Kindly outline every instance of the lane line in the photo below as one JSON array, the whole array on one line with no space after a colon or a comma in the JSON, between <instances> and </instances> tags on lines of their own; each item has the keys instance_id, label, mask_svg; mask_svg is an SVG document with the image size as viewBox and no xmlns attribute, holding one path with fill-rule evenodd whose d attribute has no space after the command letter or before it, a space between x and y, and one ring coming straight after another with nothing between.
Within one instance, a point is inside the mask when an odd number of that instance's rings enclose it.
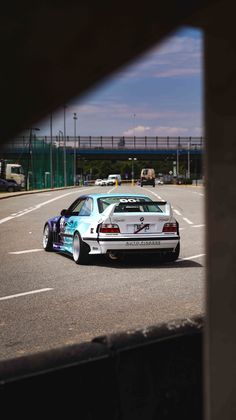
<instances>
[{"instance_id":1,"label":"lane line","mask_svg":"<svg viewBox=\"0 0 236 420\"><path fill-rule=\"evenodd\" d=\"M163 198L157 194L150 190L146 188L142 187L139 187L149 192L155 196L160 200L163 200Z\"/></svg>"},{"instance_id":2,"label":"lane line","mask_svg":"<svg viewBox=\"0 0 236 420\"><path fill-rule=\"evenodd\" d=\"M202 196L204 196L204 194L202 193L196 192L192 192L195 194Z\"/></svg>"},{"instance_id":3,"label":"lane line","mask_svg":"<svg viewBox=\"0 0 236 420\"><path fill-rule=\"evenodd\" d=\"M205 224L201 224L197 225L190 226L196 228L201 227L205 227Z\"/></svg>"},{"instance_id":4,"label":"lane line","mask_svg":"<svg viewBox=\"0 0 236 420\"><path fill-rule=\"evenodd\" d=\"M193 259L202 257L206 255L207 254L200 254L196 255L184 258L180 258L175 262L179 262L185 260L191 260Z\"/></svg>"},{"instance_id":5,"label":"lane line","mask_svg":"<svg viewBox=\"0 0 236 420\"><path fill-rule=\"evenodd\" d=\"M188 224L193 225L193 222L188 219L189 218L183 217L183 220L187 222Z\"/></svg>"},{"instance_id":6,"label":"lane line","mask_svg":"<svg viewBox=\"0 0 236 420\"><path fill-rule=\"evenodd\" d=\"M43 249L32 249L30 250L25 250L21 251L9 252L9 254L13 254L15 255L28 253L37 252L43 251Z\"/></svg>"},{"instance_id":7,"label":"lane line","mask_svg":"<svg viewBox=\"0 0 236 420\"><path fill-rule=\"evenodd\" d=\"M173 210L177 215L182 216L182 215L178 210L174 209Z\"/></svg>"},{"instance_id":8,"label":"lane line","mask_svg":"<svg viewBox=\"0 0 236 420\"><path fill-rule=\"evenodd\" d=\"M111 190L107 191L107 194L111 193L116 187L117 189L117 186L113 187Z\"/></svg>"},{"instance_id":9,"label":"lane line","mask_svg":"<svg viewBox=\"0 0 236 420\"><path fill-rule=\"evenodd\" d=\"M24 210L22 210L7 217L3 219L0 219L0 224L4 223L15 218L23 216L42 207L43 206L60 199L69 195L77 193L78 195L78 191L73 191L68 193L67 193L54 198L38 204L34 206ZM90 190L91 190L91 188L96 188L94 187L91 187L87 188L86 188L79 191L79 193L83 191Z\"/></svg>"},{"instance_id":10,"label":"lane line","mask_svg":"<svg viewBox=\"0 0 236 420\"><path fill-rule=\"evenodd\" d=\"M4 223L14 218L16 216L9 216L5 218L0 220L0 224L3 223Z\"/></svg>"},{"instance_id":11,"label":"lane line","mask_svg":"<svg viewBox=\"0 0 236 420\"><path fill-rule=\"evenodd\" d=\"M2 297L0 297L0 301L11 299L18 297L34 294L40 293L53 290L53 288L43 288L45 289L40 289L32 291L21 293L16 294Z\"/></svg>"}]
</instances>

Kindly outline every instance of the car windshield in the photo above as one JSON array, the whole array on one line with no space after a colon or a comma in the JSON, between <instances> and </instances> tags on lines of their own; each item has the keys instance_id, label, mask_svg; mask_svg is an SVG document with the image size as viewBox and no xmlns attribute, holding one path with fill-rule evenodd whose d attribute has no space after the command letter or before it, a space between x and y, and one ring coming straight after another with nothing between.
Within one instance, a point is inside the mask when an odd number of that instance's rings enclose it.
<instances>
[{"instance_id":1,"label":"car windshield","mask_svg":"<svg viewBox=\"0 0 236 420\"><path fill-rule=\"evenodd\" d=\"M114 203L118 203L119 204L115 209L114 213L127 212L163 212L162 210L157 203L152 203L151 199L147 197L132 197L119 196L115 197L103 197L98 199L98 204L99 212L101 213L110 205ZM143 204L143 202L151 203L153 204L146 204L148 205Z\"/></svg>"}]
</instances>

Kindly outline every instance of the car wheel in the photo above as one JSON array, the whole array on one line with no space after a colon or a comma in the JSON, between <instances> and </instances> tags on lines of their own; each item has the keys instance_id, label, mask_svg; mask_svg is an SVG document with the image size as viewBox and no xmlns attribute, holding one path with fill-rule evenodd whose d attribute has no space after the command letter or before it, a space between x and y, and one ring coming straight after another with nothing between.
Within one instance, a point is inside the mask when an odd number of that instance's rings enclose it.
<instances>
[{"instance_id":1,"label":"car wheel","mask_svg":"<svg viewBox=\"0 0 236 420\"><path fill-rule=\"evenodd\" d=\"M177 260L179 256L180 252L180 244L179 242L174 252L168 252L163 256L162 260L165 262L173 262Z\"/></svg>"},{"instance_id":2,"label":"car wheel","mask_svg":"<svg viewBox=\"0 0 236 420\"><path fill-rule=\"evenodd\" d=\"M7 188L7 191L10 192L14 192L14 187L11 186Z\"/></svg>"},{"instance_id":3,"label":"car wheel","mask_svg":"<svg viewBox=\"0 0 236 420\"><path fill-rule=\"evenodd\" d=\"M122 252L116 251L108 251L105 255L106 260L110 261L108 262L116 263L122 261L124 257L124 254Z\"/></svg>"},{"instance_id":4,"label":"car wheel","mask_svg":"<svg viewBox=\"0 0 236 420\"><path fill-rule=\"evenodd\" d=\"M52 232L48 223L47 223L44 228L43 235L43 247L45 251L52 251L53 249L53 236Z\"/></svg>"},{"instance_id":5,"label":"car wheel","mask_svg":"<svg viewBox=\"0 0 236 420\"><path fill-rule=\"evenodd\" d=\"M141 182L140 186L143 187L143 184Z\"/></svg>"},{"instance_id":6,"label":"car wheel","mask_svg":"<svg viewBox=\"0 0 236 420\"><path fill-rule=\"evenodd\" d=\"M88 246L84 243L83 242L79 233L80 232L75 232L73 239L72 251L73 257L74 260L76 264L85 264L87 263L89 259L89 254L88 256L89 250Z\"/></svg>"}]
</instances>

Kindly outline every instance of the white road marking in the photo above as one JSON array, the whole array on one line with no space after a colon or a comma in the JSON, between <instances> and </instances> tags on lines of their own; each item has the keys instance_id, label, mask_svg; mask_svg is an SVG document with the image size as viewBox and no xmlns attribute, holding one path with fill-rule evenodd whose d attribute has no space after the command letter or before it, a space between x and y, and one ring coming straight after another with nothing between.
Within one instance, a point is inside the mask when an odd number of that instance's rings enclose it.
<instances>
[{"instance_id":1,"label":"white road marking","mask_svg":"<svg viewBox=\"0 0 236 420\"><path fill-rule=\"evenodd\" d=\"M75 191L74 191L67 193L54 198L38 204L34 206L24 210L22 210L7 217L3 219L0 219L0 224L4 223L15 218L23 216L28 213L36 210L42 207L43 206L60 199L67 196L75 193ZM85 191L89 189L91 189L91 187L76 191L77 194L83 191ZM94 188L93 186L92 188Z\"/></svg>"},{"instance_id":2,"label":"white road marking","mask_svg":"<svg viewBox=\"0 0 236 420\"><path fill-rule=\"evenodd\" d=\"M117 189L117 186L114 187L110 190L106 193L108 194L111 193L116 187Z\"/></svg>"},{"instance_id":3,"label":"white road marking","mask_svg":"<svg viewBox=\"0 0 236 420\"><path fill-rule=\"evenodd\" d=\"M174 209L173 210L177 215L181 216L182 215L178 210Z\"/></svg>"},{"instance_id":4,"label":"white road marking","mask_svg":"<svg viewBox=\"0 0 236 420\"><path fill-rule=\"evenodd\" d=\"M13 254L15 255L28 253L37 252L43 251L43 249L32 249L30 250L25 250L21 251L9 252L9 254ZM30 231L29 233L31 233Z\"/></svg>"},{"instance_id":5,"label":"white road marking","mask_svg":"<svg viewBox=\"0 0 236 420\"><path fill-rule=\"evenodd\" d=\"M197 194L201 196L205 196L204 195L203 193L196 192L192 192L195 194Z\"/></svg>"},{"instance_id":6,"label":"white road marking","mask_svg":"<svg viewBox=\"0 0 236 420\"><path fill-rule=\"evenodd\" d=\"M0 220L0 224L8 221L14 218L14 216L9 216L5 218Z\"/></svg>"},{"instance_id":7,"label":"white road marking","mask_svg":"<svg viewBox=\"0 0 236 420\"><path fill-rule=\"evenodd\" d=\"M191 260L205 256L207 254L200 254L196 255L184 258L180 258L175 262L179 262L185 260Z\"/></svg>"},{"instance_id":8,"label":"white road marking","mask_svg":"<svg viewBox=\"0 0 236 420\"><path fill-rule=\"evenodd\" d=\"M151 193L155 196L160 200L163 200L163 198L157 194L150 190L146 188L142 187L139 187Z\"/></svg>"},{"instance_id":9,"label":"white road marking","mask_svg":"<svg viewBox=\"0 0 236 420\"><path fill-rule=\"evenodd\" d=\"M193 222L191 221L187 218L183 217L183 220L187 222L188 224L193 225Z\"/></svg>"},{"instance_id":10,"label":"white road marking","mask_svg":"<svg viewBox=\"0 0 236 420\"><path fill-rule=\"evenodd\" d=\"M196 225L190 226L196 228L200 227L204 227L206 225L204 224L198 224L200 225Z\"/></svg>"},{"instance_id":11,"label":"white road marking","mask_svg":"<svg viewBox=\"0 0 236 420\"><path fill-rule=\"evenodd\" d=\"M6 300L14 298L28 295L33 294L40 293L53 290L53 288L43 288L45 289L40 289L32 291L21 293L16 294L2 297L0 297L1 302L3 300Z\"/></svg>"}]
</instances>

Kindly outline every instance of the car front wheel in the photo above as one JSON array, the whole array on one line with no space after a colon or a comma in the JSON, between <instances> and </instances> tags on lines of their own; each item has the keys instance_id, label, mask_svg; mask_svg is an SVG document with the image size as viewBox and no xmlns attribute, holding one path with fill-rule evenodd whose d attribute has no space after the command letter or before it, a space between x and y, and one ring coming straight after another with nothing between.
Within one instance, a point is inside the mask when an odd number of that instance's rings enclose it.
<instances>
[{"instance_id":1,"label":"car front wheel","mask_svg":"<svg viewBox=\"0 0 236 420\"><path fill-rule=\"evenodd\" d=\"M88 256L89 251L88 246L84 243L83 242L79 233L80 232L76 232L74 235L73 240L73 245L72 250L73 258L76 264L85 264L87 263L89 259L89 254Z\"/></svg>"},{"instance_id":2,"label":"car front wheel","mask_svg":"<svg viewBox=\"0 0 236 420\"><path fill-rule=\"evenodd\" d=\"M43 235L43 247L45 251L52 251L53 249L53 237L52 232L48 223L47 223L44 228Z\"/></svg>"}]
</instances>

